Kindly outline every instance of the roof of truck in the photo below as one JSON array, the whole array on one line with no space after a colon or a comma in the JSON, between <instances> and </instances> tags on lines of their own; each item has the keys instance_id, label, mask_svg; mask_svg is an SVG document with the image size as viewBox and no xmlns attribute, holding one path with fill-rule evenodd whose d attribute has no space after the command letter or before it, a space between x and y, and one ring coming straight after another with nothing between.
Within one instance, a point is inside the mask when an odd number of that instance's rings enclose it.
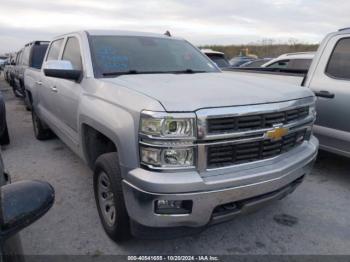
<instances>
[{"instance_id":1,"label":"roof of truck","mask_svg":"<svg viewBox=\"0 0 350 262\"><path fill-rule=\"evenodd\" d=\"M350 27L345 27L347 28L342 28L337 31L340 32L349 31L350 33Z\"/></svg>"},{"instance_id":2,"label":"roof of truck","mask_svg":"<svg viewBox=\"0 0 350 262\"><path fill-rule=\"evenodd\" d=\"M213 54L224 55L224 53L222 52L217 51L210 49L201 49L202 52L206 54Z\"/></svg>"},{"instance_id":3,"label":"roof of truck","mask_svg":"<svg viewBox=\"0 0 350 262\"><path fill-rule=\"evenodd\" d=\"M302 59L313 59L314 55L315 57L316 52L298 52L294 53L287 53L279 56L278 58L285 58Z\"/></svg>"},{"instance_id":4,"label":"roof of truck","mask_svg":"<svg viewBox=\"0 0 350 262\"><path fill-rule=\"evenodd\" d=\"M134 31L114 30L97 30L93 29L95 30L86 30L74 32L72 32L55 37L55 38L76 33L80 34L84 34L106 36L133 36L148 37L152 37L163 38L172 39L183 40L183 38L165 35L165 33L158 33L142 32Z\"/></svg>"}]
</instances>

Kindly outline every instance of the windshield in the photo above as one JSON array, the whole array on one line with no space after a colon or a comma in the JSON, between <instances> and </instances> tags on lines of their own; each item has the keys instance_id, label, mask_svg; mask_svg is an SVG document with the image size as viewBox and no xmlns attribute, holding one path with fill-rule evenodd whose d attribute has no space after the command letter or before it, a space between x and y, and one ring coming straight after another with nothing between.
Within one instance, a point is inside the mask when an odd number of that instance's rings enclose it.
<instances>
[{"instance_id":1,"label":"windshield","mask_svg":"<svg viewBox=\"0 0 350 262\"><path fill-rule=\"evenodd\" d=\"M93 61L93 65L96 77L111 76L125 74L150 73L188 73L217 72L219 71L208 58L186 41L181 40L151 37L131 36L90 36L90 44Z\"/></svg>"}]
</instances>

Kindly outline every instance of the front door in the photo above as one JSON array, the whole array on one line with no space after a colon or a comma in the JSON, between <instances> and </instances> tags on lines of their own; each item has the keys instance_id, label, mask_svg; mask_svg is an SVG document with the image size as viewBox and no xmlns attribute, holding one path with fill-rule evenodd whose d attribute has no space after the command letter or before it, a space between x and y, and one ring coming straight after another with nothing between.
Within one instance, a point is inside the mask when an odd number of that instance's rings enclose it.
<instances>
[{"instance_id":1,"label":"front door","mask_svg":"<svg viewBox=\"0 0 350 262\"><path fill-rule=\"evenodd\" d=\"M42 78L37 80L35 84L35 88L39 91L35 93L39 94L39 101L37 107L38 113L40 117L44 119L44 121L56 126L57 121L57 117L55 113L57 90L56 86L60 80L59 79L42 75ZM58 60L60 55L63 44L64 38L53 41L51 44L45 61L54 60Z\"/></svg>"},{"instance_id":2,"label":"front door","mask_svg":"<svg viewBox=\"0 0 350 262\"><path fill-rule=\"evenodd\" d=\"M79 100L81 96L83 82L79 83L73 80L60 79L59 83L56 87L57 89L55 105L55 113L57 117L60 121L60 128L75 147L78 145L78 110ZM63 51L61 60L70 61L72 65L75 70L79 70L83 72L82 59L80 44L79 40L76 36L72 36L67 38Z\"/></svg>"},{"instance_id":3,"label":"front door","mask_svg":"<svg viewBox=\"0 0 350 262\"><path fill-rule=\"evenodd\" d=\"M316 134L320 140L321 146L331 151L350 156L350 122L347 117L350 111L350 34L347 38L343 35L334 37L330 39L323 53L323 57L330 57L330 60L321 60L310 84L313 91L327 91L335 95L334 99L322 98L318 98L317 105L317 117L315 129Z\"/></svg>"}]
</instances>

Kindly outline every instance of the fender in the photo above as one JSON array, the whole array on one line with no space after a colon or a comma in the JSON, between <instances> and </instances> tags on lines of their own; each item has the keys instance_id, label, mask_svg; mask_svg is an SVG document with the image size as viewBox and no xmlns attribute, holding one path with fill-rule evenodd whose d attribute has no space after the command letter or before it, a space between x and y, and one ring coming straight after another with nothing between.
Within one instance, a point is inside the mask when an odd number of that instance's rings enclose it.
<instances>
[{"instance_id":1,"label":"fender","mask_svg":"<svg viewBox=\"0 0 350 262\"><path fill-rule=\"evenodd\" d=\"M135 126L135 116L130 112L125 109L101 99L92 98L86 96L86 99L83 99L79 111L79 128L81 151L81 155L85 162L88 162L87 151L85 147L83 128L84 124L90 126L110 139L114 143L118 150L119 158L121 167L126 168L136 167L138 164L138 139L136 135L138 127Z\"/></svg>"}]
</instances>

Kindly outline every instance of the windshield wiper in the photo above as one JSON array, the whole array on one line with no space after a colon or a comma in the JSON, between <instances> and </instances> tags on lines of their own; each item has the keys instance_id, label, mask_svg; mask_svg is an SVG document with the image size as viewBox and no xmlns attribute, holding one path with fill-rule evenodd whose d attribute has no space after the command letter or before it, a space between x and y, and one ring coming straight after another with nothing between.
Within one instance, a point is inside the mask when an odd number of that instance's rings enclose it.
<instances>
[{"instance_id":1,"label":"windshield wiper","mask_svg":"<svg viewBox=\"0 0 350 262\"><path fill-rule=\"evenodd\" d=\"M140 71L134 70L114 72L106 72L101 74L104 76L117 76L123 75L142 74L188 74L201 73L205 73L208 71L204 71L189 69L184 69L186 70L174 71Z\"/></svg>"},{"instance_id":2,"label":"windshield wiper","mask_svg":"<svg viewBox=\"0 0 350 262\"><path fill-rule=\"evenodd\" d=\"M135 74L139 74L140 72L136 70L128 70L130 71L109 72L102 73L103 76L115 76L124 75Z\"/></svg>"},{"instance_id":3,"label":"windshield wiper","mask_svg":"<svg viewBox=\"0 0 350 262\"><path fill-rule=\"evenodd\" d=\"M188 74L201 73L205 73L208 71L200 70L187 69L179 71L175 71L172 73L181 74Z\"/></svg>"},{"instance_id":4,"label":"windshield wiper","mask_svg":"<svg viewBox=\"0 0 350 262\"><path fill-rule=\"evenodd\" d=\"M115 76L124 75L141 74L165 74L174 73L174 71L145 71L129 70L130 71L113 72L106 72L101 74L104 76ZM176 70L175 72L177 72Z\"/></svg>"}]
</instances>

